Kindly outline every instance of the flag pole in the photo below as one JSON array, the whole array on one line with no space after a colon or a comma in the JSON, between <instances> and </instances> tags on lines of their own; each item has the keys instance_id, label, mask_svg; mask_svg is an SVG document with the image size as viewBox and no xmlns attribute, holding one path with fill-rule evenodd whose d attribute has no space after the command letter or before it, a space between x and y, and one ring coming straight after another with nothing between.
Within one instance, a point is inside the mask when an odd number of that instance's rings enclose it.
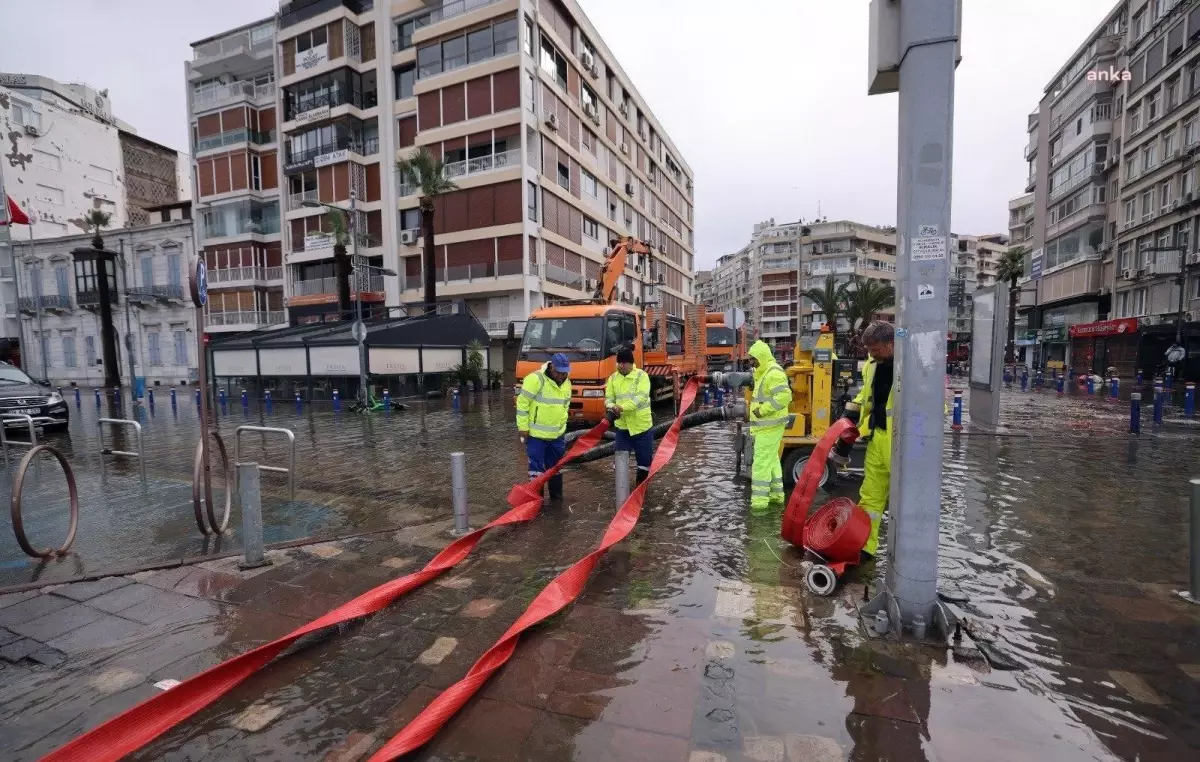
<instances>
[{"instance_id":1,"label":"flag pole","mask_svg":"<svg viewBox=\"0 0 1200 762\"><path fill-rule=\"evenodd\" d=\"M43 293L44 287L42 270L39 266L31 269L37 276L34 306L36 310L39 339L38 349L41 356L42 372L41 380L49 384L47 350L49 345L44 333L43 322ZM35 259L35 248L32 224L32 219L27 224L29 235L30 257ZM14 277L15 273L15 260L14 262Z\"/></svg>"}]
</instances>

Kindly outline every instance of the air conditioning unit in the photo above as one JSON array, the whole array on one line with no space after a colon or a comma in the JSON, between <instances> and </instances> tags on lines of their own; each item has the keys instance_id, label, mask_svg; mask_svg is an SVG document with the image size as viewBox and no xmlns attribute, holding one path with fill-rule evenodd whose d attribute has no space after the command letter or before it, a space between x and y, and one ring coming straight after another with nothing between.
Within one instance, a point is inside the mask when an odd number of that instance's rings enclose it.
<instances>
[{"instance_id":1,"label":"air conditioning unit","mask_svg":"<svg viewBox=\"0 0 1200 762\"><path fill-rule=\"evenodd\" d=\"M1191 203L1194 197L1192 192L1184 193L1183 199L1184 203Z\"/></svg>"},{"instance_id":2,"label":"air conditioning unit","mask_svg":"<svg viewBox=\"0 0 1200 762\"><path fill-rule=\"evenodd\" d=\"M1135 274L1136 271L1131 269L1126 269L1122 270L1122 278L1125 280L1132 280L1136 277Z\"/></svg>"},{"instance_id":3,"label":"air conditioning unit","mask_svg":"<svg viewBox=\"0 0 1200 762\"><path fill-rule=\"evenodd\" d=\"M598 79L599 75L599 69L594 63L587 71L593 79Z\"/></svg>"},{"instance_id":4,"label":"air conditioning unit","mask_svg":"<svg viewBox=\"0 0 1200 762\"><path fill-rule=\"evenodd\" d=\"M1118 158L1114 156L1115 157L1110 157L1106 160L1105 165L1106 170L1110 169L1116 166L1118 162Z\"/></svg>"},{"instance_id":5,"label":"air conditioning unit","mask_svg":"<svg viewBox=\"0 0 1200 762\"><path fill-rule=\"evenodd\" d=\"M1148 272L1147 268L1140 268L1135 271L1134 278L1145 276Z\"/></svg>"},{"instance_id":6,"label":"air conditioning unit","mask_svg":"<svg viewBox=\"0 0 1200 762\"><path fill-rule=\"evenodd\" d=\"M34 137L40 136L40 132L37 126L32 124L24 125L24 130L27 135Z\"/></svg>"},{"instance_id":7,"label":"air conditioning unit","mask_svg":"<svg viewBox=\"0 0 1200 762\"><path fill-rule=\"evenodd\" d=\"M622 154L629 156L629 148L626 142L622 142L619 147Z\"/></svg>"},{"instance_id":8,"label":"air conditioning unit","mask_svg":"<svg viewBox=\"0 0 1200 762\"><path fill-rule=\"evenodd\" d=\"M628 118L628 106L623 102L618 106L618 110L621 116Z\"/></svg>"},{"instance_id":9,"label":"air conditioning unit","mask_svg":"<svg viewBox=\"0 0 1200 762\"><path fill-rule=\"evenodd\" d=\"M1167 162L1178 158L1179 154L1178 149L1173 149L1175 150L1170 151L1166 158Z\"/></svg>"},{"instance_id":10,"label":"air conditioning unit","mask_svg":"<svg viewBox=\"0 0 1200 762\"><path fill-rule=\"evenodd\" d=\"M559 127L559 122L555 113L550 113L545 116L544 123L553 131L557 131Z\"/></svg>"},{"instance_id":11,"label":"air conditioning unit","mask_svg":"<svg viewBox=\"0 0 1200 762\"><path fill-rule=\"evenodd\" d=\"M625 183L625 190L626 194L631 196L634 195L634 186L630 183Z\"/></svg>"},{"instance_id":12,"label":"air conditioning unit","mask_svg":"<svg viewBox=\"0 0 1200 762\"><path fill-rule=\"evenodd\" d=\"M419 235L419 231L415 229L408 230L402 230L400 234L400 242L404 245L414 245L418 243Z\"/></svg>"},{"instance_id":13,"label":"air conditioning unit","mask_svg":"<svg viewBox=\"0 0 1200 762\"><path fill-rule=\"evenodd\" d=\"M585 69L591 68L594 64L594 58L591 52L585 49L580 52L580 59Z\"/></svg>"},{"instance_id":14,"label":"air conditioning unit","mask_svg":"<svg viewBox=\"0 0 1200 762\"><path fill-rule=\"evenodd\" d=\"M596 107L592 104L585 104L583 107L583 111L585 115L592 119L593 121L597 121L598 117Z\"/></svg>"},{"instance_id":15,"label":"air conditioning unit","mask_svg":"<svg viewBox=\"0 0 1200 762\"><path fill-rule=\"evenodd\" d=\"M641 306L642 304L642 300L640 296L634 298L634 302L635 306Z\"/></svg>"},{"instance_id":16,"label":"air conditioning unit","mask_svg":"<svg viewBox=\"0 0 1200 762\"><path fill-rule=\"evenodd\" d=\"M1179 199L1176 199L1171 202L1170 207L1171 211L1178 209L1181 203Z\"/></svg>"}]
</instances>

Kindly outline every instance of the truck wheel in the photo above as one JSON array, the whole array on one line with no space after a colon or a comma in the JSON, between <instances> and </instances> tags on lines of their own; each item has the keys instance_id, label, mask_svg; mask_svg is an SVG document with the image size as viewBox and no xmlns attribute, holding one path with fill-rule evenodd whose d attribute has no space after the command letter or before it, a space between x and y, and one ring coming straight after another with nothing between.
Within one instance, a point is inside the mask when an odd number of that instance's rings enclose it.
<instances>
[{"instance_id":1,"label":"truck wheel","mask_svg":"<svg viewBox=\"0 0 1200 762\"><path fill-rule=\"evenodd\" d=\"M787 488L793 488L798 483L800 476L807 464L812 451L812 447L797 447L786 454L782 466L784 482ZM835 477L833 469L827 460L818 485L822 490L831 485Z\"/></svg>"}]
</instances>

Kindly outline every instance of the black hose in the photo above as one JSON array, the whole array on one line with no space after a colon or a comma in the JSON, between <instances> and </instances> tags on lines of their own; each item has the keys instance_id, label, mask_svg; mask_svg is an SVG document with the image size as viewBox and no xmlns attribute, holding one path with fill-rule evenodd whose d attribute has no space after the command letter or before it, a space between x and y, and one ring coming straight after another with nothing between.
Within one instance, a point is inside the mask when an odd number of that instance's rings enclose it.
<instances>
[{"instance_id":1,"label":"black hose","mask_svg":"<svg viewBox=\"0 0 1200 762\"><path fill-rule=\"evenodd\" d=\"M713 408L684 415L681 422L681 430L727 419L727 408ZM613 455L615 451L615 442L608 442L598 445L574 460L573 464L585 463L590 462ZM672 426L673 421L666 421L655 426L651 430L654 440L661 439ZM579 435L573 438L568 437L568 443Z\"/></svg>"}]
</instances>

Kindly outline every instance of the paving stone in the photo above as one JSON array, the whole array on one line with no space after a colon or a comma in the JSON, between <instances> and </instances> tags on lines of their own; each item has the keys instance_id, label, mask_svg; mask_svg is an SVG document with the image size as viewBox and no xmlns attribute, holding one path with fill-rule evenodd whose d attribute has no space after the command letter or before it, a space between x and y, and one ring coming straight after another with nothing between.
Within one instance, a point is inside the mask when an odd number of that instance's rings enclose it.
<instances>
[{"instance_id":1,"label":"paving stone","mask_svg":"<svg viewBox=\"0 0 1200 762\"><path fill-rule=\"evenodd\" d=\"M67 655L61 651L46 645L42 645L30 652L26 657L27 660L35 662L47 667L54 668L59 666L66 661Z\"/></svg>"},{"instance_id":2,"label":"paving stone","mask_svg":"<svg viewBox=\"0 0 1200 762\"><path fill-rule=\"evenodd\" d=\"M336 746L325 755L322 762L356 762L366 756L377 740L375 734L361 731L357 731L350 734L346 740Z\"/></svg>"},{"instance_id":3,"label":"paving stone","mask_svg":"<svg viewBox=\"0 0 1200 762\"><path fill-rule=\"evenodd\" d=\"M114 694L139 684L145 680L145 676L128 669L118 667L109 669L88 678L87 684L102 694Z\"/></svg>"},{"instance_id":4,"label":"paving stone","mask_svg":"<svg viewBox=\"0 0 1200 762\"><path fill-rule=\"evenodd\" d=\"M723 641L714 641L707 645L705 653L708 659L724 660L731 659L736 655L736 647L731 643Z\"/></svg>"},{"instance_id":5,"label":"paving stone","mask_svg":"<svg viewBox=\"0 0 1200 762\"><path fill-rule=\"evenodd\" d=\"M868 716L884 718L917 724L919 720L910 702L904 679L876 674L851 677L846 689L847 694L855 697L854 713Z\"/></svg>"},{"instance_id":6,"label":"paving stone","mask_svg":"<svg viewBox=\"0 0 1200 762\"><path fill-rule=\"evenodd\" d=\"M707 751L697 750L691 752L687 762L727 762L727 758L723 755L715 752Z\"/></svg>"},{"instance_id":7,"label":"paving stone","mask_svg":"<svg viewBox=\"0 0 1200 762\"><path fill-rule=\"evenodd\" d=\"M687 762L690 756L688 742L682 739L648 731L625 727L614 727L611 731L607 752L601 759L606 760L621 760L621 762Z\"/></svg>"},{"instance_id":8,"label":"paving stone","mask_svg":"<svg viewBox=\"0 0 1200 762\"><path fill-rule=\"evenodd\" d=\"M847 756L837 741L829 737L812 735L788 735L785 739L787 758L788 762L844 762Z\"/></svg>"},{"instance_id":9,"label":"paving stone","mask_svg":"<svg viewBox=\"0 0 1200 762\"><path fill-rule=\"evenodd\" d=\"M194 566L180 566L138 573L130 576L134 581L162 589L171 589L194 570Z\"/></svg>"},{"instance_id":10,"label":"paving stone","mask_svg":"<svg viewBox=\"0 0 1200 762\"><path fill-rule=\"evenodd\" d=\"M458 642L456 638L440 637L429 648L418 656L416 663L427 666L435 666L441 663L455 648Z\"/></svg>"},{"instance_id":11,"label":"paving stone","mask_svg":"<svg viewBox=\"0 0 1200 762\"><path fill-rule=\"evenodd\" d=\"M504 602L500 600L491 598L482 598L471 601L463 609L458 612L460 616L475 618L486 618L492 615Z\"/></svg>"},{"instance_id":12,"label":"paving stone","mask_svg":"<svg viewBox=\"0 0 1200 762\"><path fill-rule=\"evenodd\" d=\"M0 646L3 646L20 639L21 636L4 628L0 628Z\"/></svg>"},{"instance_id":13,"label":"paving stone","mask_svg":"<svg viewBox=\"0 0 1200 762\"><path fill-rule=\"evenodd\" d=\"M743 743L743 751L746 757L757 762L783 762L785 753L785 744L782 738L771 736L746 736Z\"/></svg>"},{"instance_id":14,"label":"paving stone","mask_svg":"<svg viewBox=\"0 0 1200 762\"><path fill-rule=\"evenodd\" d=\"M697 686L683 687L648 681L639 681L611 693L612 699L604 714L604 720L615 724L685 738L689 738L698 694Z\"/></svg>"},{"instance_id":15,"label":"paving stone","mask_svg":"<svg viewBox=\"0 0 1200 762\"><path fill-rule=\"evenodd\" d=\"M415 562L411 559L399 557L391 557L382 561L380 565L387 568L399 570L405 569L413 565Z\"/></svg>"},{"instance_id":16,"label":"paving stone","mask_svg":"<svg viewBox=\"0 0 1200 762\"><path fill-rule=\"evenodd\" d=\"M234 718L231 724L234 728L252 733L260 731L281 715L284 711L284 707L267 704L263 702L256 702Z\"/></svg>"},{"instance_id":17,"label":"paving stone","mask_svg":"<svg viewBox=\"0 0 1200 762\"><path fill-rule=\"evenodd\" d=\"M162 592L159 588L151 585L143 584L134 584L103 594L88 601L87 605L105 612L114 614L144 601Z\"/></svg>"},{"instance_id":18,"label":"paving stone","mask_svg":"<svg viewBox=\"0 0 1200 762\"><path fill-rule=\"evenodd\" d=\"M0 648L0 659L8 662L15 663L20 661L39 648L43 645L31 639L25 638L12 642Z\"/></svg>"},{"instance_id":19,"label":"paving stone","mask_svg":"<svg viewBox=\"0 0 1200 762\"><path fill-rule=\"evenodd\" d=\"M0 610L30 599L40 594L37 590L0 595Z\"/></svg>"},{"instance_id":20,"label":"paving stone","mask_svg":"<svg viewBox=\"0 0 1200 762\"><path fill-rule=\"evenodd\" d=\"M42 642L47 642L73 630L91 623L102 617L103 613L84 604L74 604L33 620L9 625L9 629L23 636Z\"/></svg>"},{"instance_id":21,"label":"paving stone","mask_svg":"<svg viewBox=\"0 0 1200 762\"><path fill-rule=\"evenodd\" d=\"M73 605L71 600L52 595L44 595L38 594L4 608L0 608L0 625L12 629L14 624L26 623L40 618L56 611Z\"/></svg>"},{"instance_id":22,"label":"paving stone","mask_svg":"<svg viewBox=\"0 0 1200 762\"><path fill-rule=\"evenodd\" d=\"M114 576L90 581L70 584L54 590L53 594L79 602L87 601L105 593L133 584L133 580L125 577Z\"/></svg>"},{"instance_id":23,"label":"paving stone","mask_svg":"<svg viewBox=\"0 0 1200 762\"><path fill-rule=\"evenodd\" d=\"M1155 692L1145 680L1140 676L1130 672L1110 670L1108 674L1136 701L1154 705L1163 706L1168 703L1165 699Z\"/></svg>"},{"instance_id":24,"label":"paving stone","mask_svg":"<svg viewBox=\"0 0 1200 762\"><path fill-rule=\"evenodd\" d=\"M120 617L144 624L167 624L194 621L217 615L220 610L219 606L211 601L201 600L169 591L156 591L156 593L143 601L120 611Z\"/></svg>"},{"instance_id":25,"label":"paving stone","mask_svg":"<svg viewBox=\"0 0 1200 762\"><path fill-rule=\"evenodd\" d=\"M474 580L468 577L462 576L455 576L453 577L445 577L435 580L434 584L439 587L447 588L455 590L462 590L474 585Z\"/></svg>"},{"instance_id":26,"label":"paving stone","mask_svg":"<svg viewBox=\"0 0 1200 762\"><path fill-rule=\"evenodd\" d=\"M509 564L518 563L524 560L521 556L506 554L492 554L485 557L485 560L497 563Z\"/></svg>"},{"instance_id":27,"label":"paving stone","mask_svg":"<svg viewBox=\"0 0 1200 762\"><path fill-rule=\"evenodd\" d=\"M312 545L304 546L299 549L303 552L323 559L330 559L338 556L344 553L343 549L332 544L324 543Z\"/></svg>"},{"instance_id":28,"label":"paving stone","mask_svg":"<svg viewBox=\"0 0 1200 762\"><path fill-rule=\"evenodd\" d=\"M168 679L159 680L152 685L159 690L168 690L179 685L183 681L168 678Z\"/></svg>"},{"instance_id":29,"label":"paving stone","mask_svg":"<svg viewBox=\"0 0 1200 762\"><path fill-rule=\"evenodd\" d=\"M726 581L718 584L717 589L714 616L722 618L743 619L755 618L754 611L754 599L749 586L740 582Z\"/></svg>"},{"instance_id":30,"label":"paving stone","mask_svg":"<svg viewBox=\"0 0 1200 762\"><path fill-rule=\"evenodd\" d=\"M145 626L113 615L104 615L91 623L52 640L46 644L69 654L74 654L96 649L110 647L145 630Z\"/></svg>"},{"instance_id":31,"label":"paving stone","mask_svg":"<svg viewBox=\"0 0 1200 762\"><path fill-rule=\"evenodd\" d=\"M180 580L171 590L176 593L198 598L219 599L224 592L234 588L240 584L242 580L237 576L201 568L193 568L191 572Z\"/></svg>"}]
</instances>

